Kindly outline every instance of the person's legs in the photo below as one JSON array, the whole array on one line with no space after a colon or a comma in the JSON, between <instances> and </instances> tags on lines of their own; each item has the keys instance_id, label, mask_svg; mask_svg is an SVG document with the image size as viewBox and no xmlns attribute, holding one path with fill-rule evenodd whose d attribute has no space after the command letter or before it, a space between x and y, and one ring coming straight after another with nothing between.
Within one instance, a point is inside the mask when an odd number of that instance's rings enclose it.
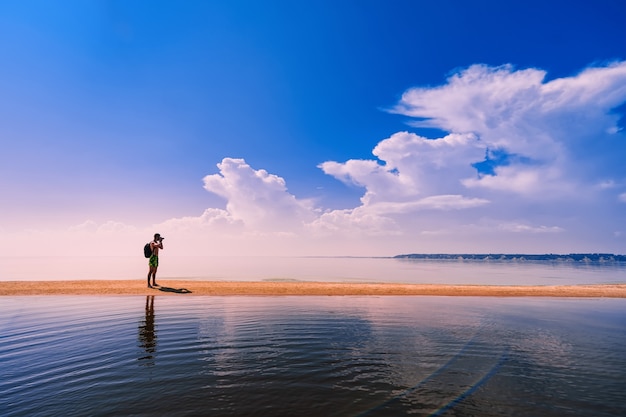
<instances>
[{"instance_id":1,"label":"person's legs","mask_svg":"<svg viewBox=\"0 0 626 417\"><path fill-rule=\"evenodd\" d=\"M152 286L157 286L156 281L156 274L158 266L158 258L156 255L152 255L149 260L149 267L150 267L147 279L148 279L148 287L151 287L150 280L151 276L152 278Z\"/></svg>"},{"instance_id":2,"label":"person's legs","mask_svg":"<svg viewBox=\"0 0 626 417\"><path fill-rule=\"evenodd\" d=\"M149 259L149 271L147 277L147 284L149 288L150 288L157 285L156 282L156 274L158 266L158 257L154 255L152 255ZM150 282L152 276L152 285Z\"/></svg>"},{"instance_id":3,"label":"person's legs","mask_svg":"<svg viewBox=\"0 0 626 417\"><path fill-rule=\"evenodd\" d=\"M147 284L150 289L152 287L150 283L151 277L154 273L154 268L151 266L149 266L149 271L147 277Z\"/></svg>"},{"instance_id":4,"label":"person's legs","mask_svg":"<svg viewBox=\"0 0 626 417\"><path fill-rule=\"evenodd\" d=\"M156 275L158 266L153 268L152 277L152 285L154 286L158 286L158 284L156 282Z\"/></svg>"}]
</instances>

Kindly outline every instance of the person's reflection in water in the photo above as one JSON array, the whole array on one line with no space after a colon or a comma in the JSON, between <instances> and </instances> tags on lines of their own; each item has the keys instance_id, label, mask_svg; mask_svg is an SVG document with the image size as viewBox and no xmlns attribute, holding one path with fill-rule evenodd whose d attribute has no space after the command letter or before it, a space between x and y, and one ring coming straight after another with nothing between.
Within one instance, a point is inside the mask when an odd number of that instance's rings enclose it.
<instances>
[{"instance_id":1,"label":"person's reflection in water","mask_svg":"<svg viewBox=\"0 0 626 417\"><path fill-rule=\"evenodd\" d=\"M141 361L140 365L145 366L154 366L154 355L156 351L156 336L154 324L155 320L154 309L154 296L148 295L146 299L145 312L145 319L139 323L138 334L140 345L147 355L137 358Z\"/></svg>"}]
</instances>

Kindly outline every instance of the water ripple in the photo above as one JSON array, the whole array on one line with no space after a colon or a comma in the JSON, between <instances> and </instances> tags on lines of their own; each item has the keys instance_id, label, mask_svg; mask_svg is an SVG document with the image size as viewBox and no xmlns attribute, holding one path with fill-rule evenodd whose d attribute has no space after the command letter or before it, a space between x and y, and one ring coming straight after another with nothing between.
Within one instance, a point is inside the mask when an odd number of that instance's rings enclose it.
<instances>
[{"instance_id":1,"label":"water ripple","mask_svg":"<svg viewBox=\"0 0 626 417\"><path fill-rule=\"evenodd\" d=\"M3 416L228 415L371 416L394 415L574 415L618 416L626 414L624 395L626 364L624 357L626 304L623 300L555 300L458 298L418 297L184 297L124 297L3 297L1 306L3 332L0 339L0 408Z\"/></svg>"}]
</instances>

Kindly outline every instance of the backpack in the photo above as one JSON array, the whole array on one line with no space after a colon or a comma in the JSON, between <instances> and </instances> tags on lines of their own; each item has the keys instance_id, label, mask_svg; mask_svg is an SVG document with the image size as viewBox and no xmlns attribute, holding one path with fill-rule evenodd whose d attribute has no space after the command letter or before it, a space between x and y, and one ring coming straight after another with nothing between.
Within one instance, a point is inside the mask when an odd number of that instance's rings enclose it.
<instances>
[{"instance_id":1,"label":"backpack","mask_svg":"<svg viewBox=\"0 0 626 417\"><path fill-rule=\"evenodd\" d=\"M150 243L147 243L144 247L144 255L146 258L150 258L152 255L152 250L150 246Z\"/></svg>"}]
</instances>

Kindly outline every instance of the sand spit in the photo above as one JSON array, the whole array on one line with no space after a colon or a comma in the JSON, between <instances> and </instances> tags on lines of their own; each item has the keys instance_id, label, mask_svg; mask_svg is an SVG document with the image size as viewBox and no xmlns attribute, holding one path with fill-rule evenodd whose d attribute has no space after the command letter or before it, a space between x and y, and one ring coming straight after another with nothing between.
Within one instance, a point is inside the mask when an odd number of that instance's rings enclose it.
<instances>
[{"instance_id":1,"label":"sand spit","mask_svg":"<svg viewBox=\"0 0 626 417\"><path fill-rule=\"evenodd\" d=\"M55 295L158 295L181 296L206 295L239 295L262 296L292 295L309 296L313 295L336 296L361 295L380 296L384 295L457 296L532 297L597 297L626 298L626 284L571 285L553 286L513 286L467 285L412 284L376 283L295 282L264 282L166 280L159 281L160 287L148 288L143 280L105 280L81 281L10 281L0 282L0 296Z\"/></svg>"}]
</instances>

